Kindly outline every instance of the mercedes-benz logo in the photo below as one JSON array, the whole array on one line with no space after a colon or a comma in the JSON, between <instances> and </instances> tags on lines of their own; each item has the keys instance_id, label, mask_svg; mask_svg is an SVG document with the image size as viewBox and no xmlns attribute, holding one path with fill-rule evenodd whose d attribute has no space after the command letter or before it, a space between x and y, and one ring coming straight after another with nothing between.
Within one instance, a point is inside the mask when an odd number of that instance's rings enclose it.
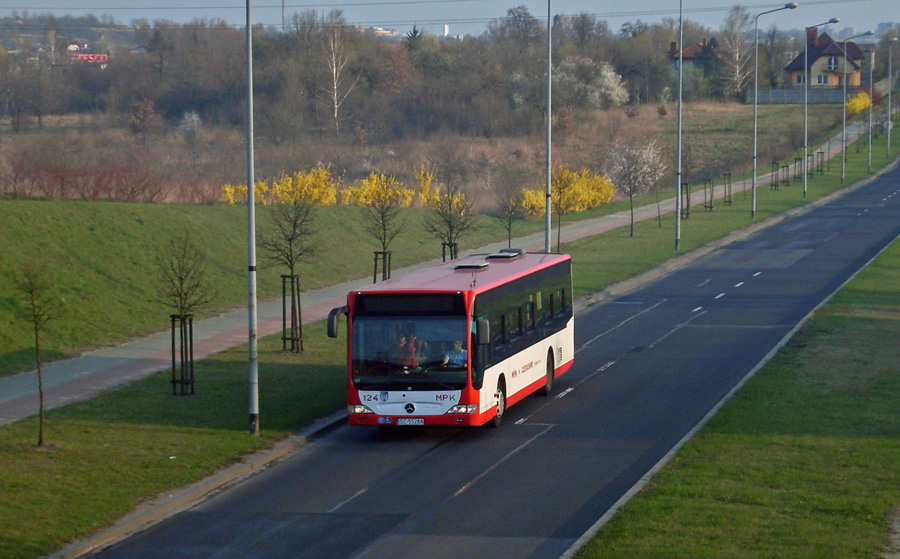
<instances>
[{"instance_id":1,"label":"mercedes-benz logo","mask_svg":"<svg viewBox=\"0 0 900 559\"><path fill-rule=\"evenodd\" d=\"M407 413L411 414L415 412L416 408L414 404L412 403L407 403L404 408Z\"/></svg>"}]
</instances>

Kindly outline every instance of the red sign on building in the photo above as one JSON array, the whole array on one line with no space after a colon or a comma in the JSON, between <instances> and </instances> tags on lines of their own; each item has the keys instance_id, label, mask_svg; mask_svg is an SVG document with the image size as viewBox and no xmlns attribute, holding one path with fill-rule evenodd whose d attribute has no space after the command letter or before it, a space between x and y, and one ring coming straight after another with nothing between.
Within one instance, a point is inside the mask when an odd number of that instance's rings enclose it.
<instances>
[{"instance_id":1,"label":"red sign on building","mask_svg":"<svg viewBox=\"0 0 900 559\"><path fill-rule=\"evenodd\" d=\"M104 63L108 62L109 58L109 54L93 54L79 53L75 55L77 60L84 62L95 63Z\"/></svg>"}]
</instances>

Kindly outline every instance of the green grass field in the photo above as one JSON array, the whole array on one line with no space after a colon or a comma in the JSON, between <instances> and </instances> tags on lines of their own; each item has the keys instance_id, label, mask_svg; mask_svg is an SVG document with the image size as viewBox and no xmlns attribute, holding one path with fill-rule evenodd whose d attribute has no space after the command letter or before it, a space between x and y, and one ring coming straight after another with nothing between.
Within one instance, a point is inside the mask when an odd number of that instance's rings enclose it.
<instances>
[{"instance_id":1,"label":"green grass field","mask_svg":"<svg viewBox=\"0 0 900 559\"><path fill-rule=\"evenodd\" d=\"M693 444L711 440L713 448L687 449L653 483L647 497L662 495L666 500L645 505L638 498L582 556L615 552L628 557L775 556L782 542L786 549L802 550L807 532L848 539L871 550L887 537L887 514L897 503L896 413L889 411L898 394L890 374L875 373L893 367L897 316L896 283L876 275L829 322L826 314L812 322L788 351L821 349L793 360L780 356L767 370L781 365L781 372L761 374L729 406L729 411L747 398L762 398L764 407L747 404L741 413L724 412ZM45 449L36 449L37 423L34 417L0 428L0 558L30 558L45 554L114 522L144 499L203 477L246 454L279 440L315 418L340 408L344 399L343 345L325 337L322 324L306 327L307 352L299 356L281 353L278 337L263 338L260 345L262 432L258 439L246 435L246 348L234 348L197 364L197 397L171 397L166 374L159 374L92 400L48 412ZM643 272L676 255L670 215L660 227L655 220L639 224L634 239L625 228L562 247L574 257L578 295L597 291L610 283ZM135 207L113 204L104 219L82 216L95 230L110 259L137 260L132 246L121 241L129 220L149 238L160 228L159 238L180 232L180 227L162 226ZM684 224L683 251L693 249L750 223L749 202L739 195L733 206L720 206L713 212L696 211ZM241 208L204 208L214 216L204 223L187 208L183 218L211 236L229 238L235 255L242 253L241 232L228 237L215 224L240 218ZM67 287L81 275L93 277L97 262L80 262L72 250L89 233L72 231L67 243L55 233L62 247L43 251L77 271L63 282ZM776 192L760 189L757 221L804 203L798 187L792 186ZM41 212L47 219L30 218L32 223L66 219L82 205L33 202L16 207L17 212ZM141 293L119 303L134 320L156 308L145 285ZM878 344L879 353L863 347L857 355L848 349L845 358L863 368L848 376L827 348L853 348L857 344ZM811 181L808 201L840 187L835 173ZM359 277L370 273L370 247L346 247L359 262ZM123 278L142 269L138 260L125 269L111 267L96 275ZM865 152L851 160L848 175L853 181L866 174ZM25 257L25 233L20 231L5 258ZM856 334L843 326L874 314L882 318ZM896 256L866 273L891 274L896 267ZM654 535L664 527L672 531L638 549L640 534ZM234 297L243 298L243 272L234 272ZM827 409L828 421L814 428L808 420ZM86 283L69 293L105 288L105 283ZM698 506L697 517L677 517L676 512ZM831 475L838 472L848 487L838 489ZM815 540L816 549L845 548ZM857 557L861 546L834 556ZM704 487L727 487L699 498ZM11 297L7 291L0 298L8 313ZM785 391L780 384L790 380L798 386ZM739 446L714 455L727 442ZM704 509L704 499L724 509ZM350 257L343 271L357 270ZM352 209L343 208L348 223L353 220ZM134 299L142 297L148 301L139 310ZM20 203L6 201L2 211ZM820 378L826 364L833 372ZM49 247L51 232L42 232ZM718 536L722 542L703 547ZM818 405L827 396L830 406ZM94 313L114 312L100 307Z\"/></svg>"}]
</instances>

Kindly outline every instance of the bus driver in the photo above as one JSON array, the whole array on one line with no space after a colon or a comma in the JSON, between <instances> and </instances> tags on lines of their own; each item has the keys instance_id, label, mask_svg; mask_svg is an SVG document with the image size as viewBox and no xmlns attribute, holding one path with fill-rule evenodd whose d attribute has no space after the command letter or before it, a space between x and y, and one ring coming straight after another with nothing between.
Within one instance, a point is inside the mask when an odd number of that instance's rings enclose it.
<instances>
[{"instance_id":1,"label":"bus driver","mask_svg":"<svg viewBox=\"0 0 900 559\"><path fill-rule=\"evenodd\" d=\"M449 364L461 366L465 366L467 361L467 351L462 348L462 340L455 340L453 344L453 348L445 354L442 365L445 366Z\"/></svg>"}]
</instances>

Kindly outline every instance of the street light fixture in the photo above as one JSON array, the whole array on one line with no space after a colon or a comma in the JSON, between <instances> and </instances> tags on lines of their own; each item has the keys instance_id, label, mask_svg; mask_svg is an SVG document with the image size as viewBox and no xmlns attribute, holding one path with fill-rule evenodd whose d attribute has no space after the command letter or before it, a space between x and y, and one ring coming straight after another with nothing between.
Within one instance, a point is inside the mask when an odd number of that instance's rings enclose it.
<instances>
[{"instance_id":1,"label":"street light fixture","mask_svg":"<svg viewBox=\"0 0 900 559\"><path fill-rule=\"evenodd\" d=\"M846 44L853 39L861 37L875 35L871 30L864 33L853 36L847 39L843 42L843 46L838 42L835 43L842 52L843 56L842 69L843 95L842 106L842 142L841 155L842 159L841 184L844 184L846 177L846 116L847 94L847 67L848 57L846 51Z\"/></svg>"},{"instance_id":2,"label":"street light fixture","mask_svg":"<svg viewBox=\"0 0 900 559\"><path fill-rule=\"evenodd\" d=\"M758 47L759 41L758 22L760 16L779 11L789 9L794 9L798 7L797 2L790 2L779 8L758 13L755 17L755 31L754 72L754 100L753 123L753 144L752 163L753 169L751 186L752 192L752 197L751 218L755 218L756 208L756 188L757 166L757 132L758 110Z\"/></svg>"},{"instance_id":3,"label":"street light fixture","mask_svg":"<svg viewBox=\"0 0 900 559\"><path fill-rule=\"evenodd\" d=\"M893 37L888 40L888 101L887 106L888 110L887 121L887 157L890 158L891 152L891 131L893 123L893 116L891 94L894 84L893 80L892 65L892 60L893 44L898 41L898 37Z\"/></svg>"},{"instance_id":4,"label":"street light fixture","mask_svg":"<svg viewBox=\"0 0 900 559\"><path fill-rule=\"evenodd\" d=\"M804 152L803 175L803 197L806 198L808 187L808 176L809 172L808 165L808 91L809 87L808 83L810 77L808 56L809 42L809 31L828 24L834 24L840 22L839 18L832 18L825 22L811 26L806 27L807 36L806 37L806 43L804 51L804 75L803 79L804 83Z\"/></svg>"}]
</instances>

